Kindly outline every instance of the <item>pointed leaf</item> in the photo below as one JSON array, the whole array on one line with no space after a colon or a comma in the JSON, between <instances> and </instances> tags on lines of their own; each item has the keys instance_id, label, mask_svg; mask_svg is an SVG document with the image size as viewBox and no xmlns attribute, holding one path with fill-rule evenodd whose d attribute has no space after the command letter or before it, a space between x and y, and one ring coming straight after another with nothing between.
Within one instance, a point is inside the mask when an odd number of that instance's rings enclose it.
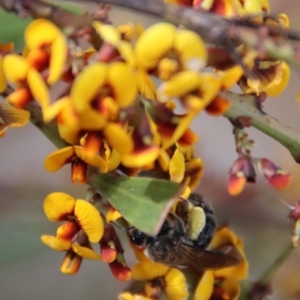
<instances>
[{"instance_id":1,"label":"pointed leaf","mask_svg":"<svg viewBox=\"0 0 300 300\"><path fill-rule=\"evenodd\" d=\"M173 203L173 198L179 190L179 185L173 182L165 180L153 178L127 177L120 177L109 174L98 174L91 177L90 182L96 188L104 195L115 209L120 212L125 219L133 226L147 234L152 235L156 235L160 228L165 217Z\"/></svg>"}]
</instances>

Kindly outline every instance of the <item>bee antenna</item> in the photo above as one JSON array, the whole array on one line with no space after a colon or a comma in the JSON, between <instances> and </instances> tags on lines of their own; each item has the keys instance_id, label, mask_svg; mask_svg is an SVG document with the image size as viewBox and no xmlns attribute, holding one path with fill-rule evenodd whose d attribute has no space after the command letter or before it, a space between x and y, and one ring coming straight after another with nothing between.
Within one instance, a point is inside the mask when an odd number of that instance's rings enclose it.
<instances>
[{"instance_id":1,"label":"bee antenna","mask_svg":"<svg viewBox=\"0 0 300 300\"><path fill-rule=\"evenodd\" d=\"M279 199L284 205L290 209L291 209L295 208L287 202L282 198L279 198Z\"/></svg>"}]
</instances>

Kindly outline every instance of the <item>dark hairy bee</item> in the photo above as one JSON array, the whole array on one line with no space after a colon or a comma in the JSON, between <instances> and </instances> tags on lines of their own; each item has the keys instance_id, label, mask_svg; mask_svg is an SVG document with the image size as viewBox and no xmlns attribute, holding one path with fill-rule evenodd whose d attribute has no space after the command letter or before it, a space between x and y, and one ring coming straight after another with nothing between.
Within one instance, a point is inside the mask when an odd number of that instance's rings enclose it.
<instances>
[{"instance_id":1,"label":"dark hairy bee","mask_svg":"<svg viewBox=\"0 0 300 300\"><path fill-rule=\"evenodd\" d=\"M175 267L176 266L186 266L197 272L201 272L205 269L218 269L238 265L241 261L241 257L237 249L232 246L225 246L213 251L206 249L215 234L216 222L214 212L210 207L199 195L193 194L186 200L185 199L178 204L175 213L169 213L158 234L154 237L149 236L131 226L127 231L130 241L138 247L143 248L145 253L152 261ZM201 213L203 216L203 220L201 220Z\"/></svg>"}]
</instances>

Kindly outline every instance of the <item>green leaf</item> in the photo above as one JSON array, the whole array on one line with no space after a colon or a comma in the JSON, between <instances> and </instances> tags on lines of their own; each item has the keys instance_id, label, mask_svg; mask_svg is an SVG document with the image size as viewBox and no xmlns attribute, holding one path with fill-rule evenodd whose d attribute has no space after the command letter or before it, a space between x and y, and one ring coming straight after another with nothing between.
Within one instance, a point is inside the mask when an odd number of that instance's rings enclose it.
<instances>
[{"instance_id":1,"label":"green leaf","mask_svg":"<svg viewBox=\"0 0 300 300\"><path fill-rule=\"evenodd\" d=\"M5 11L0 8L0 44L12 42L15 44L15 50L21 52L24 46L24 31L28 24L32 21L31 17L22 18L14 13L9 13ZM82 15L84 11L82 5L61 3L58 1L53 3L67 11L77 15Z\"/></svg>"},{"instance_id":2,"label":"green leaf","mask_svg":"<svg viewBox=\"0 0 300 300\"><path fill-rule=\"evenodd\" d=\"M91 177L90 183L104 195L115 209L119 211L126 220L135 227L147 234L152 235L156 235L160 228L165 217L173 203L173 198L178 191L180 186L173 182L165 180L153 178L127 177L121 177L108 174L96 174Z\"/></svg>"},{"instance_id":3,"label":"green leaf","mask_svg":"<svg viewBox=\"0 0 300 300\"><path fill-rule=\"evenodd\" d=\"M6 43L13 42L15 45L15 50L20 51L21 53L23 46L24 48L24 41L23 37L24 31L26 27L31 21L33 19L29 18L23 19L19 18L16 14L12 13L8 13L0 9L0 43Z\"/></svg>"}]
</instances>

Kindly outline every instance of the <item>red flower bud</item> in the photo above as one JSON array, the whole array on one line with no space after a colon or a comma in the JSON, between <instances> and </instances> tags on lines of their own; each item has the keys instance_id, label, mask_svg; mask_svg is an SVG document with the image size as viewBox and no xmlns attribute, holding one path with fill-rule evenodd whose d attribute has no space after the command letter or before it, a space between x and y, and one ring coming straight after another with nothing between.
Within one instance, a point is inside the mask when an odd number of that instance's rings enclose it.
<instances>
[{"instance_id":1,"label":"red flower bud","mask_svg":"<svg viewBox=\"0 0 300 300\"><path fill-rule=\"evenodd\" d=\"M234 163L229 172L228 189L229 194L233 196L235 196L241 193L247 181L249 183L254 183L255 181L256 173L255 175L254 167L252 161L249 157L245 156L242 156L237 159Z\"/></svg>"},{"instance_id":2,"label":"red flower bud","mask_svg":"<svg viewBox=\"0 0 300 300\"><path fill-rule=\"evenodd\" d=\"M284 170L277 166L271 161L269 159L263 158L258 161L258 166L260 170L269 183L273 186L278 189L283 189L287 187L290 183L291 181L291 177L290 173Z\"/></svg>"}]
</instances>

